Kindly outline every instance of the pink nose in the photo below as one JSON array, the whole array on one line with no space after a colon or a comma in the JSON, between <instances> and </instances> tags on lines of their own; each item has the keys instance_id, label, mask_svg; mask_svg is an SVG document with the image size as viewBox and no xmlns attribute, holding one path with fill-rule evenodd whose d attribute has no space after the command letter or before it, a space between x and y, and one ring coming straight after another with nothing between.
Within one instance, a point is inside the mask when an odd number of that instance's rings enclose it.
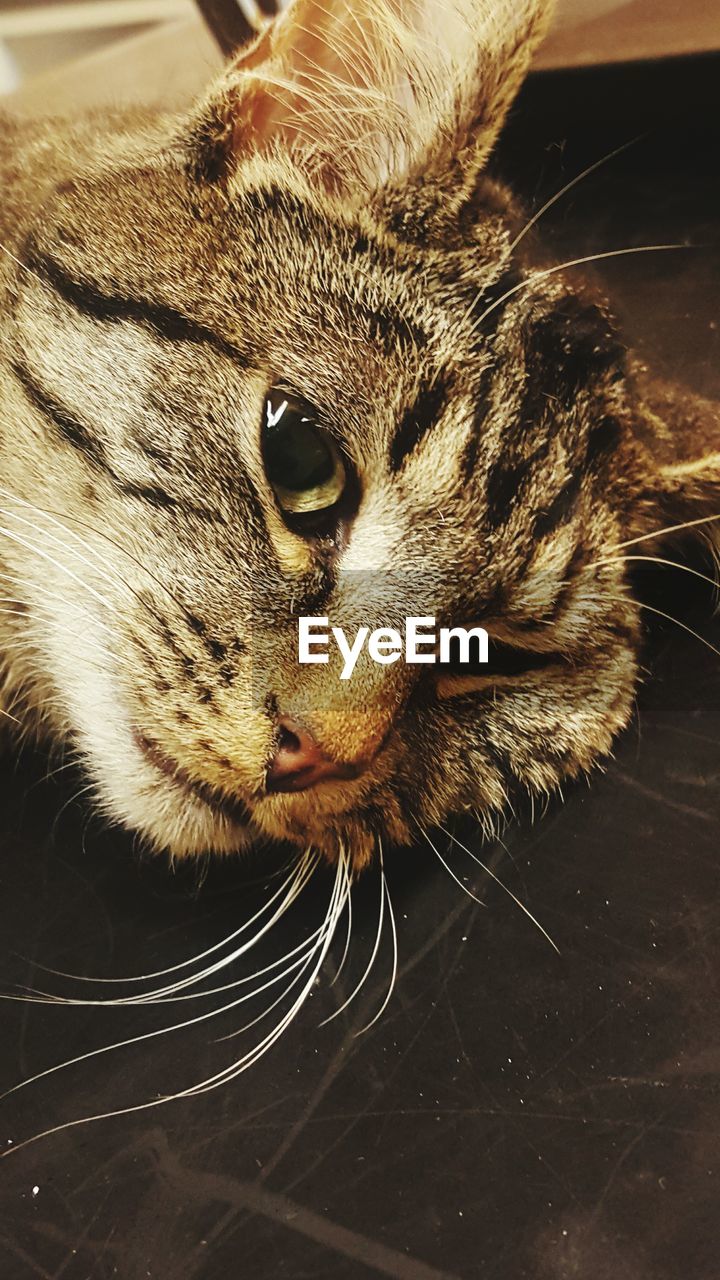
<instances>
[{"instance_id":1,"label":"pink nose","mask_svg":"<svg viewBox=\"0 0 720 1280\"><path fill-rule=\"evenodd\" d=\"M290 717L284 716L278 721L278 741L275 753L267 770L266 781L267 790L272 793L300 792L311 788L324 781L356 778L361 770L356 765L334 761L323 752L309 730Z\"/></svg>"}]
</instances>

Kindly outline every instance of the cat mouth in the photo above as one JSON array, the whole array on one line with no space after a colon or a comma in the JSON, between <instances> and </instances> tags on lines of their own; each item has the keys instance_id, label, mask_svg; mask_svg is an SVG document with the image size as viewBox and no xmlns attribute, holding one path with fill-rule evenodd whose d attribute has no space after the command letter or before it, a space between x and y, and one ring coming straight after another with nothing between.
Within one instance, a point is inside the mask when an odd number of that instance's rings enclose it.
<instances>
[{"instance_id":1,"label":"cat mouth","mask_svg":"<svg viewBox=\"0 0 720 1280\"><path fill-rule=\"evenodd\" d=\"M245 803L237 798L226 794L209 784L194 779L177 761L165 754L156 742L135 729L133 735L136 744L146 759L161 773L186 794L202 801L214 812L227 818L238 825L247 826L251 819L251 811Z\"/></svg>"}]
</instances>

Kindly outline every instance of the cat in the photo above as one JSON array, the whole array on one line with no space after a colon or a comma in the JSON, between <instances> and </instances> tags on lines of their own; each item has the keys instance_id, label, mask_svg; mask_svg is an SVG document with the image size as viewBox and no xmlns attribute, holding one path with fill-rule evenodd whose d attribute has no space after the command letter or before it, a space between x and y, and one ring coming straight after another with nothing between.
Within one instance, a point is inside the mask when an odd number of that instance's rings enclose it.
<instances>
[{"instance_id":1,"label":"cat","mask_svg":"<svg viewBox=\"0 0 720 1280\"><path fill-rule=\"evenodd\" d=\"M550 0L296 0L186 113L110 112L76 120L4 121L0 145L2 269L0 331L0 563L5 592L0 618L4 710L9 721L73 745L101 811L172 857L237 852L264 839L284 840L360 872L386 843L401 844L467 810L488 820L505 809L515 787L544 795L600 762L631 716L642 642L642 611L631 582L633 555L664 557L679 529L713 530L720 497L720 420L716 406L653 378L626 349L604 297L568 267L542 258L524 211L486 168L496 137L552 16ZM297 618L321 615L346 628L400 622L407 613L429 614L446 626L483 626L490 637L489 663L478 669L359 663L351 681L332 683L333 667L297 664Z\"/></svg>"}]
</instances>

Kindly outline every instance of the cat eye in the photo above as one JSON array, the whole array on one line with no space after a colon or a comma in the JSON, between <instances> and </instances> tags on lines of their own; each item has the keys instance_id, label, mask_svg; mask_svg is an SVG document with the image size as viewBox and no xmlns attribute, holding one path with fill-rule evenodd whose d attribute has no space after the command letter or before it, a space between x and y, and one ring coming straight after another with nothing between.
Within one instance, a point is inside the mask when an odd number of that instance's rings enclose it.
<instances>
[{"instance_id":1,"label":"cat eye","mask_svg":"<svg viewBox=\"0 0 720 1280\"><path fill-rule=\"evenodd\" d=\"M544 669L564 661L563 655L555 651L534 651L517 648L491 638L489 641L487 663L479 662L474 651L467 663L460 659L459 649L455 641L451 642L450 661L436 665L436 672L439 678L449 680L475 677L486 683L494 678L505 678L525 675L530 672Z\"/></svg>"},{"instance_id":2,"label":"cat eye","mask_svg":"<svg viewBox=\"0 0 720 1280\"><path fill-rule=\"evenodd\" d=\"M266 474L282 511L290 517L304 518L328 512L342 497L346 484L346 471L337 446L329 434L318 423L312 407L299 398L274 389L266 398L262 437L262 450Z\"/></svg>"}]
</instances>

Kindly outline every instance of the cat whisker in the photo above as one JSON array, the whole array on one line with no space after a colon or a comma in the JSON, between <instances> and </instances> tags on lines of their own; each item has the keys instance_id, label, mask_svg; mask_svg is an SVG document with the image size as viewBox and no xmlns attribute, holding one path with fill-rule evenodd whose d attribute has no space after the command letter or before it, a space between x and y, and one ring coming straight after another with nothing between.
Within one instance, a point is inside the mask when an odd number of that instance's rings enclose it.
<instances>
[{"instance_id":1,"label":"cat whisker","mask_svg":"<svg viewBox=\"0 0 720 1280\"><path fill-rule=\"evenodd\" d=\"M621 550L627 547L675 533L680 533L686 530L709 524L720 520L720 513L691 520L678 524L658 529L637 537L627 540L616 545L615 550Z\"/></svg>"},{"instance_id":2,"label":"cat whisker","mask_svg":"<svg viewBox=\"0 0 720 1280\"><path fill-rule=\"evenodd\" d=\"M162 1004L190 998L201 998L209 994L215 994L239 984L232 983L210 990L199 991L180 996L175 993L196 986L213 974L225 968L253 949L287 911L305 887L318 864L307 862L304 868L304 873L298 877L274 914L248 941L228 955L198 973L193 974L167 986L151 992L107 1002L126 1005L135 1004ZM286 955L286 960L320 933L320 926L300 946ZM262 970L241 981L249 981L266 971ZM280 962L274 962L269 968Z\"/></svg>"},{"instance_id":3,"label":"cat whisker","mask_svg":"<svg viewBox=\"0 0 720 1280\"><path fill-rule=\"evenodd\" d=\"M102 581L106 582L112 587L119 585L126 588L161 624L164 620L143 596L132 587L128 582L115 572L109 575L86 557L63 541L26 518L6 509L0 507L0 512L28 526L42 537L46 538L99 575ZM121 610L114 605L65 565L55 559L39 547L29 542L0 525L0 532L31 550L61 570L91 593L113 612L121 614ZM68 530L69 534L85 545L77 535Z\"/></svg>"},{"instance_id":4,"label":"cat whisker","mask_svg":"<svg viewBox=\"0 0 720 1280\"><path fill-rule=\"evenodd\" d=\"M508 253L512 254L530 231L553 206L560 201L563 197L600 168L607 164L616 157L634 146L647 135L641 134L621 145L590 165L569 181L550 198L546 201L538 211L531 216L509 247Z\"/></svg>"},{"instance_id":5,"label":"cat whisker","mask_svg":"<svg viewBox=\"0 0 720 1280\"><path fill-rule=\"evenodd\" d=\"M526 279L512 287L488 306L473 323L472 330L474 334L486 318L511 297L558 273L575 267L626 256L658 252L697 249L699 246L676 243L629 247L582 256L533 273Z\"/></svg>"},{"instance_id":6,"label":"cat whisker","mask_svg":"<svg viewBox=\"0 0 720 1280\"><path fill-rule=\"evenodd\" d=\"M24 627L25 636L30 637L34 636L42 637L42 630L36 623L28 622L28 612L24 609L3 608L0 611L1 615L20 618L29 624ZM92 643L96 644L95 640L85 632L80 633L72 630L68 625L54 620L52 627L76 643L80 641L86 642L91 637ZM19 639L13 646L13 641L9 641L3 645L3 654L13 647L21 647ZM98 653L103 652L98 646ZM3 596L0 600L5 600Z\"/></svg>"},{"instance_id":7,"label":"cat whisker","mask_svg":"<svg viewBox=\"0 0 720 1280\"><path fill-rule=\"evenodd\" d=\"M91 781L74 792L62 806L54 818L51 828L51 841L55 840L60 822L63 815L72 805L84 795L95 790L96 786L95 782Z\"/></svg>"},{"instance_id":8,"label":"cat whisker","mask_svg":"<svg viewBox=\"0 0 720 1280\"><path fill-rule=\"evenodd\" d=\"M311 934L294 948L266 966L250 974L213 988L176 994L153 993L126 998L101 998L93 999L62 997L36 989L20 987L17 993L0 993L0 999L11 1002L48 1005L105 1007L158 1006L202 999L241 987L262 977L288 962L288 968L243 998L249 1000L283 978L295 968L302 964L306 956L302 955L296 960L298 952L308 953L308 947L321 932L323 926L318 926ZM311 945L309 955L315 949Z\"/></svg>"},{"instance_id":9,"label":"cat whisker","mask_svg":"<svg viewBox=\"0 0 720 1280\"><path fill-rule=\"evenodd\" d=\"M351 879L348 875L346 904L347 912L347 921L345 941L341 958L334 976L330 983L330 987L334 986L338 980L343 970L349 951L352 929L352 895L351 891L352 887Z\"/></svg>"},{"instance_id":10,"label":"cat whisker","mask_svg":"<svg viewBox=\"0 0 720 1280\"><path fill-rule=\"evenodd\" d=\"M661 557L636 555L628 555L617 557L609 556L601 559L588 566L589 570L607 565L613 565L634 562L647 563L669 567L685 572L694 577L705 582L717 590L719 585L717 579L711 576L682 563Z\"/></svg>"},{"instance_id":11,"label":"cat whisker","mask_svg":"<svg viewBox=\"0 0 720 1280\"><path fill-rule=\"evenodd\" d=\"M42 603L47 600L57 602L69 611L75 611L92 620L98 627L112 635L112 629L103 620L95 618L86 611L81 604L76 601L70 601L56 592L49 591L45 588L38 594ZM37 591L37 585L30 580L15 575L0 572L0 580L16 585L26 587L33 593ZM19 607L15 610L18 616L23 616L30 622L32 621L27 610L18 599L17 594L11 596L0 596L0 600L4 603L14 604Z\"/></svg>"},{"instance_id":12,"label":"cat whisker","mask_svg":"<svg viewBox=\"0 0 720 1280\"><path fill-rule=\"evenodd\" d=\"M398 968L398 952L396 924L383 864L382 849L380 846L381 876L388 912L391 931L393 954L391 976L386 995L380 1007L372 1019L358 1031L354 1033L354 1039L367 1032L382 1016L390 1001L394 991Z\"/></svg>"},{"instance_id":13,"label":"cat whisker","mask_svg":"<svg viewBox=\"0 0 720 1280\"><path fill-rule=\"evenodd\" d=\"M40 645L44 638L38 629L27 628L24 636L3 642L3 656L8 657L16 653L21 656L23 671L29 674L36 673L41 679L45 675L40 660L34 662L29 660L34 636L37 636ZM83 652L83 663L101 675L107 670L107 656L99 647L95 646L95 656L88 651ZM67 715L67 707L58 696L54 697L44 689L43 696L43 711L51 705L60 710L63 720ZM58 625L57 629L62 633L74 638L76 642L87 644L87 635L74 635L64 626ZM130 665L123 659L122 665L126 673L133 674ZM22 689L14 701L22 703ZM114 656L113 660L117 666L118 659ZM0 610L0 614L8 611ZM33 714L37 714L37 708Z\"/></svg>"},{"instance_id":14,"label":"cat whisker","mask_svg":"<svg viewBox=\"0 0 720 1280\"><path fill-rule=\"evenodd\" d=\"M482 900L465 885L455 873L440 852L424 828L418 828L431 849L436 855L451 877L466 895L483 908L487 908L487 903Z\"/></svg>"},{"instance_id":15,"label":"cat whisker","mask_svg":"<svg viewBox=\"0 0 720 1280\"><path fill-rule=\"evenodd\" d=\"M39 787L44 786L62 773L68 770L77 769L79 764L79 758L74 758L54 768L48 770L44 773L43 777L30 785L25 792L25 795L29 795L35 789ZM0 992L0 999L2 997Z\"/></svg>"},{"instance_id":16,"label":"cat whisker","mask_svg":"<svg viewBox=\"0 0 720 1280\"><path fill-rule=\"evenodd\" d=\"M48 539L56 546L67 552L76 559L95 572L98 572L98 565L70 546L66 542L28 518L7 507L0 506L0 514L15 520L26 526L39 535ZM63 530L68 534L75 537L85 549L89 549L86 544L69 530ZM100 576L114 586L114 579L101 571ZM53 520L53 524L61 528L59 521Z\"/></svg>"},{"instance_id":17,"label":"cat whisker","mask_svg":"<svg viewBox=\"0 0 720 1280\"><path fill-rule=\"evenodd\" d=\"M503 890L516 904L546 939L555 951L560 954L559 948L545 928L540 923L527 907L497 875L493 870L443 826L438 822L438 827L448 836L451 841L471 857Z\"/></svg>"},{"instance_id":18,"label":"cat whisker","mask_svg":"<svg viewBox=\"0 0 720 1280\"><path fill-rule=\"evenodd\" d=\"M216 1043L223 1043L236 1038L244 1034L263 1021L283 1002L290 992L300 981L312 962L316 951L317 943L307 949L305 955L287 969L280 977L284 977L296 967L299 971L268 1006L248 1022L223 1036L217 1038ZM320 926L310 937L320 940L324 935L324 926Z\"/></svg>"},{"instance_id":19,"label":"cat whisker","mask_svg":"<svg viewBox=\"0 0 720 1280\"><path fill-rule=\"evenodd\" d=\"M127 672L131 672L130 664L125 656L103 649L97 637L90 631L77 632L65 621L54 618L44 628L27 608L20 607L13 609L0 607L0 614L19 618L23 625L15 636L4 640L3 653L6 659L14 652L20 653L29 672L35 665L29 661L30 647L36 640L40 649L47 641L47 629L50 624L53 630L67 636L75 645L82 644L84 661L100 673L106 671L110 660L115 668L120 667ZM106 623L92 615L77 601L69 601L59 594L43 589L39 597L41 601L56 601L71 614L79 615L78 624L86 619L112 637L112 630ZM29 587L35 592L35 584L13 575L0 572L0 580ZM17 596L0 596L0 601L18 605ZM20 724L16 717L10 717Z\"/></svg>"},{"instance_id":20,"label":"cat whisker","mask_svg":"<svg viewBox=\"0 0 720 1280\"><path fill-rule=\"evenodd\" d=\"M641 601L636 601L637 606L643 609L673 623L697 640L720 658L720 650L709 642L706 638L678 619L658 608ZM621 596L612 596L604 593L598 596L587 596L588 599L604 600L610 602L627 604L628 600Z\"/></svg>"},{"instance_id":21,"label":"cat whisker","mask_svg":"<svg viewBox=\"0 0 720 1280\"><path fill-rule=\"evenodd\" d=\"M147 974L127 977L102 978L67 973L41 965L35 966L44 972L76 982L98 984L131 984L145 982L174 973L204 960L248 931L280 899L279 905L264 924L245 942L218 961L185 978L141 995L99 1000L71 1000L70 1003L121 1005L153 1002L158 998L196 984L227 966L252 949L284 914L311 878L318 865L319 858L308 851L271 897L250 919L228 936L199 954L168 968ZM59 996L58 1002L66 1002Z\"/></svg>"},{"instance_id":22,"label":"cat whisker","mask_svg":"<svg viewBox=\"0 0 720 1280\"><path fill-rule=\"evenodd\" d=\"M323 1026L334 1020L349 1006L359 993L367 980L372 970L379 950L383 926L385 903L384 875L382 870L379 877L380 885L380 899L378 923L375 939L371 955L366 967L360 979L350 994L336 1010L322 1021L319 1025Z\"/></svg>"},{"instance_id":23,"label":"cat whisker","mask_svg":"<svg viewBox=\"0 0 720 1280\"><path fill-rule=\"evenodd\" d=\"M201 1084L173 1097L190 1096L206 1092L237 1077L261 1058L283 1033L297 1015L316 981L332 941L338 921L343 912L349 881L345 855L341 855L338 861L333 891L320 936L315 948L316 962L305 985L290 1008L272 1031L256 1047L230 1067ZM297 983L295 978L287 988L286 993ZM261 1020L257 1018L250 1026ZM275 1001L272 1007L280 1001ZM266 1010L264 1016L271 1010Z\"/></svg>"},{"instance_id":24,"label":"cat whisker","mask_svg":"<svg viewBox=\"0 0 720 1280\"><path fill-rule=\"evenodd\" d=\"M121 614L120 610L105 597L66 566L45 551L23 537L0 525L0 535L1 535L33 552L62 572L98 600L104 607L117 614Z\"/></svg>"},{"instance_id":25,"label":"cat whisker","mask_svg":"<svg viewBox=\"0 0 720 1280\"><path fill-rule=\"evenodd\" d=\"M48 1076L90 1059L203 1023L241 1005L264 988L259 988L257 992L246 994L222 1006L166 1027L159 1028L87 1052L58 1064L22 1081L1 1095L2 1099ZM175 1097L189 1096L193 1089L178 1094L160 1098L102 1114L77 1119L46 1130L23 1142L13 1146L13 1152L55 1132L113 1116L131 1114L171 1101ZM0 1154L0 1158L13 1153L8 1151ZM266 987L274 984L267 982Z\"/></svg>"},{"instance_id":26,"label":"cat whisker","mask_svg":"<svg viewBox=\"0 0 720 1280\"><path fill-rule=\"evenodd\" d=\"M1 1153L0 1158L5 1158L31 1144L55 1133L104 1119L138 1113L179 1099L204 1093L231 1081L261 1058L275 1043L300 1010L312 988L327 954L339 918L344 908L349 883L347 855L342 851L338 861L335 879L327 912L316 941L312 944L311 953L317 957L308 979L290 1007L272 1030L252 1049L228 1068L189 1088L142 1103L68 1121L45 1130ZM57 1071L109 1052L208 1021L236 1007L248 998L244 996L219 1008L200 1014L169 1027L161 1028L86 1053L43 1071L13 1087L0 1097L5 1097Z\"/></svg>"},{"instance_id":27,"label":"cat whisker","mask_svg":"<svg viewBox=\"0 0 720 1280\"><path fill-rule=\"evenodd\" d=\"M181 603L168 586L149 569L147 565L121 544L93 525L77 517L65 513L65 518L74 524L87 530L117 550L150 577L169 597L181 611L187 613L185 606ZM75 539L98 560L100 564L108 568L113 568L109 561L104 557L74 530L69 528L58 517L59 513L47 508L41 508L34 504L22 499L0 486L0 492L7 501L11 501L29 509L48 520L67 534ZM124 586L129 585L121 578L117 578Z\"/></svg>"}]
</instances>

